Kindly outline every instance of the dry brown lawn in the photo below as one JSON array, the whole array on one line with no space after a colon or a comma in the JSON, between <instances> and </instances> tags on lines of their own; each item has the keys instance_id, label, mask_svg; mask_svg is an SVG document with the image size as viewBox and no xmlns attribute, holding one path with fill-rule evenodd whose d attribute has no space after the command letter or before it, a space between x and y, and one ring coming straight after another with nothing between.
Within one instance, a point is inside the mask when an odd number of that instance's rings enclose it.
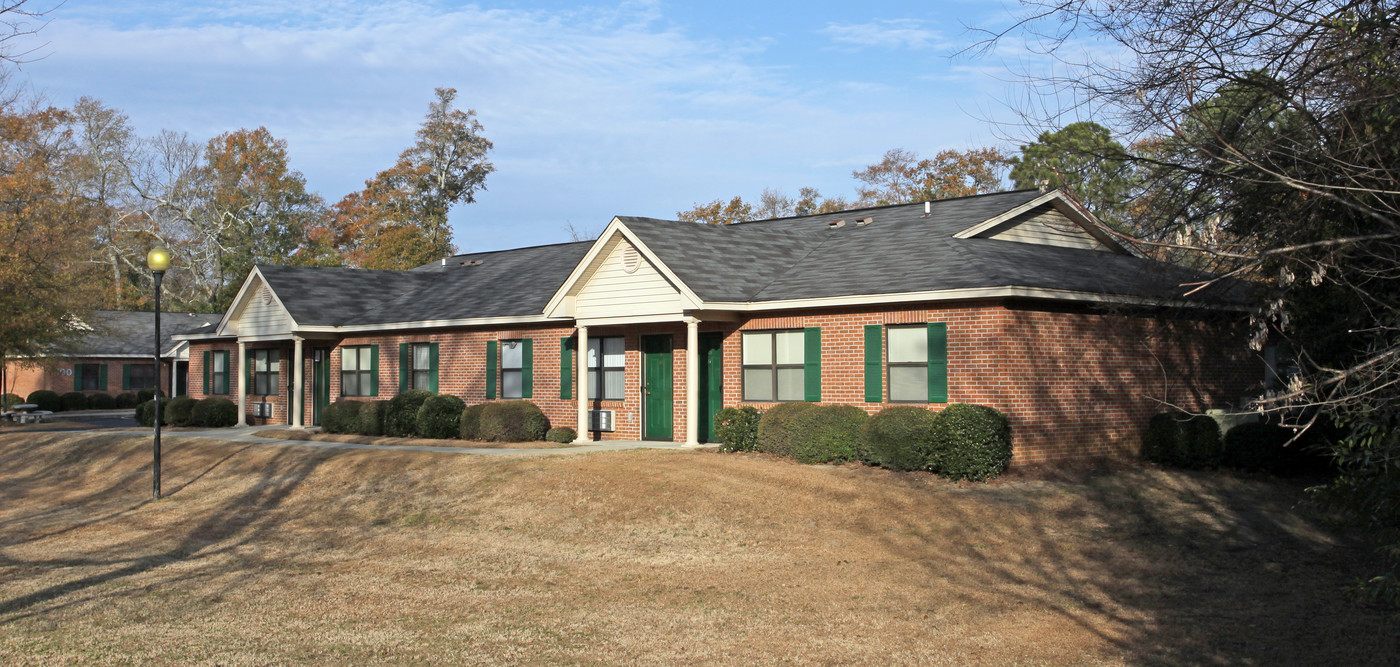
<instances>
[{"instance_id":1,"label":"dry brown lawn","mask_svg":"<svg viewBox=\"0 0 1400 667\"><path fill-rule=\"evenodd\" d=\"M524 442L493 442L470 440L440 439L380 436L369 436L350 434L333 434L314 431L287 429L265 429L254 432L258 436L290 440L332 442L373 445L482 448L507 449L550 449L574 447L575 445L542 441Z\"/></svg>"},{"instance_id":2,"label":"dry brown lawn","mask_svg":"<svg viewBox=\"0 0 1400 667\"><path fill-rule=\"evenodd\" d=\"M1301 485L1274 480L1130 468L1061 482L1021 477L978 486L860 467L815 467L750 455L648 450L538 457L497 457L232 444L171 436L165 449L166 500L149 501L149 439L135 434L9 433L0 436L0 664L603 664L1357 664L1393 662L1399 650L1394 612L1348 604L1340 592L1357 577L1368 548L1292 509Z\"/></svg>"}]
</instances>

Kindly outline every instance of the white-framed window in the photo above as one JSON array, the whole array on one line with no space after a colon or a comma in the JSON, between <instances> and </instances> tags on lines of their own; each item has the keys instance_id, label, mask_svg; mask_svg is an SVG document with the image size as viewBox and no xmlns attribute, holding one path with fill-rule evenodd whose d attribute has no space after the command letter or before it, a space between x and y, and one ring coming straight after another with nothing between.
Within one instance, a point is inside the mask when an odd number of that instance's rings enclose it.
<instances>
[{"instance_id":1,"label":"white-framed window","mask_svg":"<svg viewBox=\"0 0 1400 667\"><path fill-rule=\"evenodd\" d=\"M589 346L587 357L589 398L604 400L623 400L625 396L625 349L624 338L620 336L591 338L588 342Z\"/></svg>"},{"instance_id":2,"label":"white-framed window","mask_svg":"<svg viewBox=\"0 0 1400 667\"><path fill-rule=\"evenodd\" d=\"M754 332L744 332L742 336L742 400L751 402L802 401L805 397L805 338L803 329L791 330Z\"/></svg>"},{"instance_id":3,"label":"white-framed window","mask_svg":"<svg viewBox=\"0 0 1400 667\"><path fill-rule=\"evenodd\" d=\"M523 340L502 340L500 344L501 364L501 397L505 399L519 399L523 397Z\"/></svg>"},{"instance_id":4,"label":"white-framed window","mask_svg":"<svg viewBox=\"0 0 1400 667\"><path fill-rule=\"evenodd\" d=\"M888 340L886 361L890 402L906 402L927 403L929 394L928 375L929 370L928 341L928 325L890 326L885 330Z\"/></svg>"},{"instance_id":5,"label":"white-framed window","mask_svg":"<svg viewBox=\"0 0 1400 667\"><path fill-rule=\"evenodd\" d=\"M253 363L253 395L276 395L279 390L280 351L275 349L260 349L252 351Z\"/></svg>"},{"instance_id":6,"label":"white-framed window","mask_svg":"<svg viewBox=\"0 0 1400 667\"><path fill-rule=\"evenodd\" d=\"M374 388L376 380L371 373L374 365L372 357L373 349L371 345L349 346L341 348L341 396L371 396L375 394Z\"/></svg>"},{"instance_id":7,"label":"white-framed window","mask_svg":"<svg viewBox=\"0 0 1400 667\"><path fill-rule=\"evenodd\" d=\"M432 390L431 343L415 343L410 345L410 389Z\"/></svg>"},{"instance_id":8,"label":"white-framed window","mask_svg":"<svg viewBox=\"0 0 1400 667\"><path fill-rule=\"evenodd\" d=\"M130 364L128 372L128 389L132 390L153 389L157 387L157 378L154 364Z\"/></svg>"},{"instance_id":9,"label":"white-framed window","mask_svg":"<svg viewBox=\"0 0 1400 667\"><path fill-rule=\"evenodd\" d=\"M211 358L210 387L206 387L206 394L226 395L230 393L229 373L230 355L229 351L212 351Z\"/></svg>"}]
</instances>

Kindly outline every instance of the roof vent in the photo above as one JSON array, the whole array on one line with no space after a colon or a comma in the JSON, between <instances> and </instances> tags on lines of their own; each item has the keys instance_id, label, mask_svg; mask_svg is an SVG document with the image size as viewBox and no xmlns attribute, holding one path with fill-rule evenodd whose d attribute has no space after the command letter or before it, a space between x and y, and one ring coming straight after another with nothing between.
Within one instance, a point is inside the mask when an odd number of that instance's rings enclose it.
<instances>
[{"instance_id":1,"label":"roof vent","mask_svg":"<svg viewBox=\"0 0 1400 667\"><path fill-rule=\"evenodd\" d=\"M469 260L465 260L460 263L461 266L475 266L479 265L483 263L483 259L473 259Z\"/></svg>"},{"instance_id":2,"label":"roof vent","mask_svg":"<svg viewBox=\"0 0 1400 667\"><path fill-rule=\"evenodd\" d=\"M835 229L840 228L845 226L846 222L843 218L838 220L828 222L828 227L831 229Z\"/></svg>"},{"instance_id":3,"label":"roof vent","mask_svg":"<svg viewBox=\"0 0 1400 667\"><path fill-rule=\"evenodd\" d=\"M445 257L441 259L441 266L446 266L446 259Z\"/></svg>"},{"instance_id":4,"label":"roof vent","mask_svg":"<svg viewBox=\"0 0 1400 667\"><path fill-rule=\"evenodd\" d=\"M640 255L636 248L629 245L624 249L621 260L623 269L626 273L631 274L636 272L640 265Z\"/></svg>"},{"instance_id":5,"label":"roof vent","mask_svg":"<svg viewBox=\"0 0 1400 667\"><path fill-rule=\"evenodd\" d=\"M862 227L867 225L873 222L874 218L872 217L866 217L855 220L858 227Z\"/></svg>"},{"instance_id":6,"label":"roof vent","mask_svg":"<svg viewBox=\"0 0 1400 667\"><path fill-rule=\"evenodd\" d=\"M931 214L931 202L927 200L924 204L924 212L923 216L928 218Z\"/></svg>"}]
</instances>

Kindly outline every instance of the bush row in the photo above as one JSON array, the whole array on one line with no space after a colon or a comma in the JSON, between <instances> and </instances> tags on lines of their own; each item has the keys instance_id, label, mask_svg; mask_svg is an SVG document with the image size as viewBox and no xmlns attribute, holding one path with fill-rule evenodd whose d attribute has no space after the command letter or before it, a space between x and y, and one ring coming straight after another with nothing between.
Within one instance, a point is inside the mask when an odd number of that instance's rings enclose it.
<instances>
[{"instance_id":1,"label":"bush row","mask_svg":"<svg viewBox=\"0 0 1400 667\"><path fill-rule=\"evenodd\" d=\"M871 417L863 410L849 405L816 405L809 403L784 403L762 413L751 407L721 409L714 417L714 430L722 451L759 451L790 457L805 463L837 463L855 460L896 470L929 470L954 479L985 480L999 475L1010 462L1012 447L1009 425L1004 415L987 406L954 404L937 413L918 406L892 406Z\"/></svg>"},{"instance_id":2,"label":"bush row","mask_svg":"<svg viewBox=\"0 0 1400 667\"><path fill-rule=\"evenodd\" d=\"M1189 469L1204 469L1222 467L1284 475L1299 474L1324 470L1327 464L1323 446L1329 432L1326 425L1316 426L1299 438L1294 430L1273 424L1258 422L1238 424L1222 436L1217 420L1205 415L1195 415L1179 411L1158 413L1150 419L1142 441L1141 455L1146 460L1165 465Z\"/></svg>"},{"instance_id":3,"label":"bush row","mask_svg":"<svg viewBox=\"0 0 1400 667\"><path fill-rule=\"evenodd\" d=\"M508 442L540 441L548 435L553 442L570 442L577 436L572 429L550 429L549 421L537 405L525 400L492 402L467 406L460 398L412 389L387 400L377 401L341 400L331 405L322 413L321 426L324 432L375 436L384 435L404 437L413 436L442 439L459 438L463 439Z\"/></svg>"},{"instance_id":4,"label":"bush row","mask_svg":"<svg viewBox=\"0 0 1400 667\"><path fill-rule=\"evenodd\" d=\"M162 425L211 427L216 428L234 426L237 422L237 406L230 400L219 397L210 397L198 400L188 397L177 397L172 399L163 400L160 405L161 421ZM156 405L154 400L149 400L136 405L136 420L143 426L153 426L156 418Z\"/></svg>"},{"instance_id":5,"label":"bush row","mask_svg":"<svg viewBox=\"0 0 1400 667\"><path fill-rule=\"evenodd\" d=\"M85 410L129 409L134 408L140 403L153 398L155 390L143 390L139 393L127 392L114 397L107 394L85 394L81 392L69 392L61 394L48 390L38 390L25 397L7 393L0 397L3 409L8 410L13 405L26 403L37 405L39 410L45 410L53 412Z\"/></svg>"}]
</instances>

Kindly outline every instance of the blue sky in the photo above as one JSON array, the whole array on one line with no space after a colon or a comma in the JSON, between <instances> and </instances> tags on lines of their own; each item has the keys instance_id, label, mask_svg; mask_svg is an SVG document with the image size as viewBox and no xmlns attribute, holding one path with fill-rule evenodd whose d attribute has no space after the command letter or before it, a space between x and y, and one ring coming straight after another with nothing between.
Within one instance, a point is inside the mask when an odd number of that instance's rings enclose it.
<instances>
[{"instance_id":1,"label":"blue sky","mask_svg":"<svg viewBox=\"0 0 1400 667\"><path fill-rule=\"evenodd\" d=\"M600 230L613 215L672 216L696 203L736 195L754 198L767 186L793 193L801 186L817 186L825 195L853 195L852 172L897 146L928 155L942 149L1011 143L987 119L1010 119L1003 102L1023 95L1009 77L1014 51L976 60L948 56L976 39L965 26L1004 26L1015 7L985 2L690 2L644 1L586 4L555 2L383 2L253 0L194 2L66 0L40 34L42 59L24 65L20 73L55 105L66 106L86 94L125 111L143 136L171 128L202 142L223 131L264 126L288 143L293 165L329 203L358 188L410 144L436 86L456 87L460 106L477 109L496 166L477 202L453 210L456 243L464 250L487 250L568 240L567 225Z\"/></svg>"}]
</instances>

